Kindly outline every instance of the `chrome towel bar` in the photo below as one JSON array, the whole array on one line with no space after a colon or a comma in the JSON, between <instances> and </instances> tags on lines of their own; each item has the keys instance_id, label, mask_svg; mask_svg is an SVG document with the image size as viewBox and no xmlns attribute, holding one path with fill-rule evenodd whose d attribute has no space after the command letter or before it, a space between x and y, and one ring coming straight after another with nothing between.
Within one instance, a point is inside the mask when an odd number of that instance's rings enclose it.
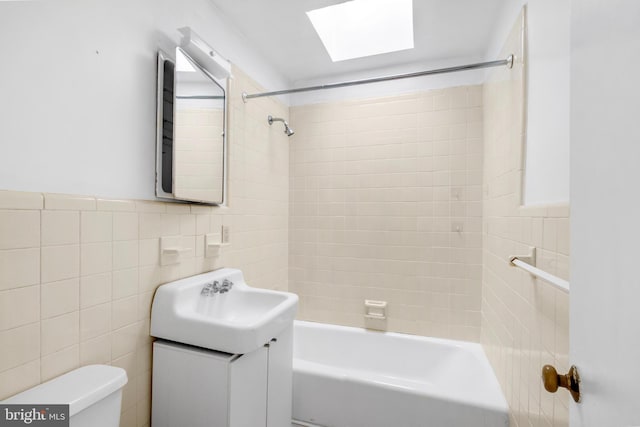
<instances>
[{"instance_id":1,"label":"chrome towel bar","mask_svg":"<svg viewBox=\"0 0 640 427\"><path fill-rule=\"evenodd\" d=\"M519 267L532 275L541 279L549 283L555 287L569 294L570 288L569 281L560 278L552 274L540 269L528 262L535 263L535 248L531 248L531 254L528 256L516 256L510 257L509 262L511 266Z\"/></svg>"}]
</instances>

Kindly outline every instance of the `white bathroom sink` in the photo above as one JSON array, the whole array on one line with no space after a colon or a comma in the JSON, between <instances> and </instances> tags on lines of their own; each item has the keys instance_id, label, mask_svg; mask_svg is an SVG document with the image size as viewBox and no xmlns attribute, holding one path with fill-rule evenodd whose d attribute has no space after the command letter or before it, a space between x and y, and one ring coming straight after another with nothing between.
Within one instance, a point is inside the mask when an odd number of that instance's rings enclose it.
<instances>
[{"instance_id":1,"label":"white bathroom sink","mask_svg":"<svg viewBox=\"0 0 640 427\"><path fill-rule=\"evenodd\" d=\"M292 325L297 310L298 296L291 293L252 288L246 284L241 271L234 269L221 269L215 271L172 282L159 287L153 301L151 321L151 335L158 338L234 354L242 354L250 352L262 346ZM233 282L232 288L227 291L219 291L226 279L226 286Z\"/></svg>"}]
</instances>

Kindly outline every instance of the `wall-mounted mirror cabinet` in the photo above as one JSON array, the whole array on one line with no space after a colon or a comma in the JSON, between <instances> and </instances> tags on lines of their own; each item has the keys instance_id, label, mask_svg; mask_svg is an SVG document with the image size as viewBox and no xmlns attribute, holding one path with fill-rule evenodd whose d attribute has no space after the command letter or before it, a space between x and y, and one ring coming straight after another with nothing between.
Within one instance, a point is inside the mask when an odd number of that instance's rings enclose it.
<instances>
[{"instance_id":1,"label":"wall-mounted mirror cabinet","mask_svg":"<svg viewBox=\"0 0 640 427\"><path fill-rule=\"evenodd\" d=\"M226 101L227 79L216 78L183 49L178 47L173 58L161 51L158 55L157 132L156 177L156 194L158 198L213 204L221 204L225 203L226 187Z\"/></svg>"}]
</instances>

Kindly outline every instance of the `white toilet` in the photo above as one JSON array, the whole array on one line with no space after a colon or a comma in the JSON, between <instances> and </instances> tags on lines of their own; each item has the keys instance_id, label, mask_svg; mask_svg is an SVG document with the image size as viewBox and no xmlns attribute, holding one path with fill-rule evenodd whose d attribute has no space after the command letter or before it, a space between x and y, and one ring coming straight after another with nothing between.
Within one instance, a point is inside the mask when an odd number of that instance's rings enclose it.
<instances>
[{"instance_id":1,"label":"white toilet","mask_svg":"<svg viewBox=\"0 0 640 427\"><path fill-rule=\"evenodd\" d=\"M127 382L126 372L121 368L104 365L89 365L70 372L18 394L2 402L6 404L31 404L35 405L50 404L69 404L70 427L119 427L122 389Z\"/></svg>"}]
</instances>

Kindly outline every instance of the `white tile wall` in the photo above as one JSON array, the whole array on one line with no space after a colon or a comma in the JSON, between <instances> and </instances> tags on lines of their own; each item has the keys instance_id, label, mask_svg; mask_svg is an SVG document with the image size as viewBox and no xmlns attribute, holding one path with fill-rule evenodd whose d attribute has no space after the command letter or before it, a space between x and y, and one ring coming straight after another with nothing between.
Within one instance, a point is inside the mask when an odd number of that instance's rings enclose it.
<instances>
[{"instance_id":1,"label":"white tile wall","mask_svg":"<svg viewBox=\"0 0 640 427\"><path fill-rule=\"evenodd\" d=\"M297 133L292 137L290 157L290 287L301 296L300 316L304 319L364 327L364 299L388 301L388 330L477 341L480 335L482 236L482 86L469 86L419 93L403 96L297 107L291 108L291 124Z\"/></svg>"},{"instance_id":2,"label":"white tile wall","mask_svg":"<svg viewBox=\"0 0 640 427\"><path fill-rule=\"evenodd\" d=\"M482 343L509 403L512 427L537 426L568 426L569 393L561 389L555 394L548 393L543 389L540 377L542 365L554 364L559 372L568 372L568 357L569 326L568 315L569 299L566 293L556 290L545 282L533 279L529 274L508 264L508 256L528 253L530 245L537 247L537 266L568 280L569 272L569 206L521 207L523 141L526 133L522 119L523 115L525 77L521 51L523 18L519 17L503 49L503 55L514 53L518 59L513 69L499 68L492 70L484 87L484 113L485 145L483 238Z\"/></svg>"}]
</instances>

